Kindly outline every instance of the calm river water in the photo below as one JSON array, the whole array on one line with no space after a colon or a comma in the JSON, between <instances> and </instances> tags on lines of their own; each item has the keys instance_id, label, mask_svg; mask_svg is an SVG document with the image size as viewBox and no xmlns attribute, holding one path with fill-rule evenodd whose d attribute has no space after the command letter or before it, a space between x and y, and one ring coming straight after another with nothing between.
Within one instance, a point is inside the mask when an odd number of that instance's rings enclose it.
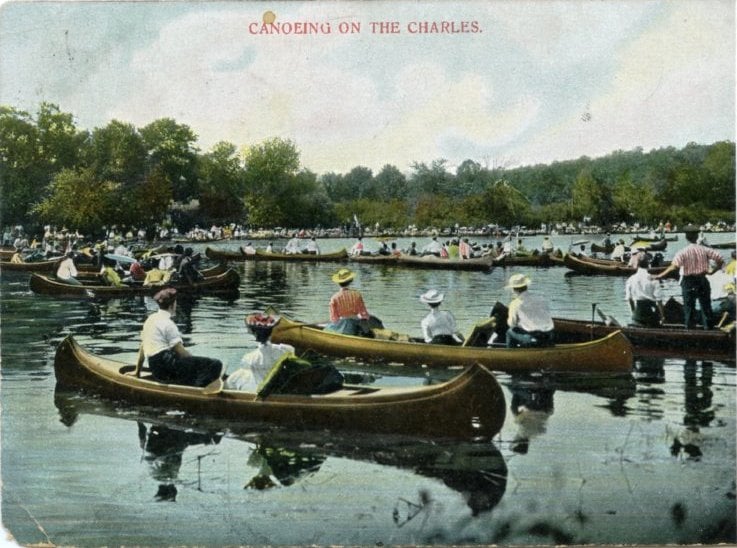
<instances>
[{"instance_id":1,"label":"calm river water","mask_svg":"<svg viewBox=\"0 0 737 548\"><path fill-rule=\"evenodd\" d=\"M137 408L55 389L53 360L56 344L70 332L93 351L132 361L137 350L139 329L154 303L141 298L94 303L37 296L28 291L26 275L6 276L1 281L2 433L2 521L7 533L18 543L81 546L148 545L411 544L696 543L735 542L735 364L711 360L638 357L632 375L614 378L556 378L499 374L509 410L505 425L493 444L471 445L329 433L292 432L276 428L237 432L227 423L193 419L174 410ZM445 308L454 312L464 333L498 300L509 301L504 285L511 273L524 272L533 278L532 290L548 295L555 316L590 319L593 303L625 323L624 278L565 276L566 269L495 269L491 273L411 270L359 265L355 284L364 294L368 307L391 329L419 334L419 321L427 311L417 297L431 287L446 292ZM239 297L233 301L204 296L179 308L176 320L195 354L219 357L233 370L243 353L256 346L242 324L245 313L272 305L302 320L323 321L327 316L327 301L336 288L329 278L336 264L255 263L233 265L242 275ZM352 379L386 385L422 384L449 373L368 366L345 361L337 363ZM319 241L324 253L352 244L350 240ZM668 281L666 292L677 296L677 284ZM666 258L684 244L671 241ZM717 243L734 235L709 235ZM558 237L556 244L567 247L570 238ZM539 245L540 238L527 238L528 247Z\"/></svg>"}]
</instances>

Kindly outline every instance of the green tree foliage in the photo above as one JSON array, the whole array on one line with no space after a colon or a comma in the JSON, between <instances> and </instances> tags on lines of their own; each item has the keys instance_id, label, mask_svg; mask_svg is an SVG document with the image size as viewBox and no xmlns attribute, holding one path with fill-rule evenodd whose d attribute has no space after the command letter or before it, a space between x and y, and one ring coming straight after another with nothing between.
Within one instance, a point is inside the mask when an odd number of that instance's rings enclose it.
<instances>
[{"instance_id":1,"label":"green tree foliage","mask_svg":"<svg viewBox=\"0 0 737 548\"><path fill-rule=\"evenodd\" d=\"M303 190L299 187L297 175L300 167L299 152L295 144L290 140L275 138L246 149L244 157L246 166L245 178L246 186L245 200L249 223L253 226L265 227L284 226L295 226L294 216L299 214L292 205L299 200ZM307 188L307 194L314 189Z\"/></svg>"},{"instance_id":2,"label":"green tree foliage","mask_svg":"<svg viewBox=\"0 0 737 548\"><path fill-rule=\"evenodd\" d=\"M50 195L34 209L44 221L56 225L79 229L84 234L96 233L104 225L108 224L110 219L117 218L119 183L112 181L101 181L92 168L83 168L79 169L65 169L58 173L52 182Z\"/></svg>"},{"instance_id":3,"label":"green tree foliage","mask_svg":"<svg viewBox=\"0 0 737 548\"><path fill-rule=\"evenodd\" d=\"M140 129L140 134L148 154L148 167L157 168L173 185L175 201L186 202L193 198L197 197L197 168L198 152L195 146L197 136L187 125L181 124L170 118L161 118Z\"/></svg>"},{"instance_id":4,"label":"green tree foliage","mask_svg":"<svg viewBox=\"0 0 737 548\"><path fill-rule=\"evenodd\" d=\"M131 124L114 120L102 128L97 128L92 132L90 144L86 151L87 155L86 164L90 166L98 179L117 182L129 186L143 179L147 165L147 153L146 146L138 130Z\"/></svg>"},{"instance_id":5,"label":"green tree foliage","mask_svg":"<svg viewBox=\"0 0 737 548\"><path fill-rule=\"evenodd\" d=\"M243 202L246 186L244 170L235 145L227 142L218 142L210 152L200 157L198 164L198 181L200 209L208 222L226 222L242 218L245 207Z\"/></svg>"}]
</instances>

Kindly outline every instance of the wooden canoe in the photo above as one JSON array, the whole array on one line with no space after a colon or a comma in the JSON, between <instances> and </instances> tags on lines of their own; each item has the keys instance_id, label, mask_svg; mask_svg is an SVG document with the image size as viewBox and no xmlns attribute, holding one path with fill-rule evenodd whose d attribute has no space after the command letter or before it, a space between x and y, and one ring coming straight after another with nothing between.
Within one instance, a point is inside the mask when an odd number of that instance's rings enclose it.
<instances>
[{"instance_id":1,"label":"wooden canoe","mask_svg":"<svg viewBox=\"0 0 737 548\"><path fill-rule=\"evenodd\" d=\"M538 254L506 256L492 260L493 266L504 267L522 266L531 267L540 267L561 266L564 264L562 255L538 253Z\"/></svg>"},{"instance_id":2,"label":"wooden canoe","mask_svg":"<svg viewBox=\"0 0 737 548\"><path fill-rule=\"evenodd\" d=\"M556 345L552 347L516 349L492 347L456 346L397 340L389 340L347 335L326 331L320 327L295 321L283 316L272 332L272 341L280 343L288 343L303 351L311 351L335 357L354 357L368 362L380 361L432 367L465 366L477 363L493 370L512 373L535 371L564 372L628 372L632 369L633 357L632 345L621 332L612 333L602 338L582 343Z\"/></svg>"},{"instance_id":3,"label":"wooden canoe","mask_svg":"<svg viewBox=\"0 0 737 548\"><path fill-rule=\"evenodd\" d=\"M397 258L397 266L417 268L453 270L464 271L488 271L492 269L492 259L490 256L477 258L465 259L450 259L437 257L433 255L419 256L412 256L403 254Z\"/></svg>"},{"instance_id":4,"label":"wooden canoe","mask_svg":"<svg viewBox=\"0 0 737 548\"><path fill-rule=\"evenodd\" d=\"M621 331L632 343L637 354L652 353L677 357L685 356L719 356L735 358L736 349L734 332L726 333L718 329L705 330L697 329L685 329L682 324L668 324L655 328L606 325L605 322L554 318L556 340L568 342L578 342L606 336L616 331Z\"/></svg>"},{"instance_id":5,"label":"wooden canoe","mask_svg":"<svg viewBox=\"0 0 737 548\"><path fill-rule=\"evenodd\" d=\"M569 253L564 258L564 265L576 273L588 275L627 276L633 275L637 269L630 267L626 264L616 260L598 259L591 258ZM668 264L656 267L652 267L647 270L652 274L658 274L662 272L667 268ZM675 271L669 277L677 278L679 272Z\"/></svg>"},{"instance_id":6,"label":"wooden canoe","mask_svg":"<svg viewBox=\"0 0 737 548\"><path fill-rule=\"evenodd\" d=\"M343 248L337 251L329 253L319 254L299 253L291 254L272 252L268 252L257 248L255 256L256 260L287 261L329 262L343 261L348 258L347 249Z\"/></svg>"},{"instance_id":7,"label":"wooden canoe","mask_svg":"<svg viewBox=\"0 0 737 548\"><path fill-rule=\"evenodd\" d=\"M84 264L76 266L79 273L78 278L81 281L88 279L99 279L100 267L90 264ZM208 278L220 275L226 272L229 268L226 263L221 262L210 268L203 269L199 271L203 277Z\"/></svg>"},{"instance_id":8,"label":"wooden canoe","mask_svg":"<svg viewBox=\"0 0 737 548\"><path fill-rule=\"evenodd\" d=\"M55 272L56 269L62 258L61 257L52 260L31 262L12 263L11 261L0 260L0 272Z\"/></svg>"},{"instance_id":9,"label":"wooden canoe","mask_svg":"<svg viewBox=\"0 0 737 548\"><path fill-rule=\"evenodd\" d=\"M637 240L637 239L630 244L630 248L636 248L643 249L647 251L664 251L667 246L667 241L664 239L657 240L641 239Z\"/></svg>"},{"instance_id":10,"label":"wooden canoe","mask_svg":"<svg viewBox=\"0 0 737 548\"><path fill-rule=\"evenodd\" d=\"M255 255L246 255L240 248L237 250L228 250L218 249L208 246L205 248L205 256L214 261L219 261L250 260L255 259Z\"/></svg>"},{"instance_id":11,"label":"wooden canoe","mask_svg":"<svg viewBox=\"0 0 737 548\"><path fill-rule=\"evenodd\" d=\"M141 285L124 285L119 287L96 284L75 285L62 282L54 277L33 273L29 281L30 288L34 293L64 297L89 297L104 298L123 297L141 295L153 295L165 286L145 287ZM165 287L174 287L179 291L191 293L230 293L237 291L240 281L240 275L235 271L229 268L225 273L207 278L191 285L185 282L175 282L166 284Z\"/></svg>"},{"instance_id":12,"label":"wooden canoe","mask_svg":"<svg viewBox=\"0 0 737 548\"><path fill-rule=\"evenodd\" d=\"M398 262L398 256L394 255L369 255L364 254L360 255L349 255L349 261L357 263L372 264L396 266Z\"/></svg>"},{"instance_id":13,"label":"wooden canoe","mask_svg":"<svg viewBox=\"0 0 737 548\"><path fill-rule=\"evenodd\" d=\"M474 365L447 382L410 388L358 386L345 385L343 389L324 395L287 395L273 394L262 400L252 393L224 389L211 395L201 388L160 383L146 376L137 377L132 374L134 366L93 354L81 347L70 334L57 347L54 365L57 381L65 386L90 390L105 396L134 403L180 409L196 414L246 421L271 423L308 430L323 429L346 430L459 439L490 438L497 434L503 425L506 409L504 395L493 374L481 365Z\"/></svg>"}]
</instances>

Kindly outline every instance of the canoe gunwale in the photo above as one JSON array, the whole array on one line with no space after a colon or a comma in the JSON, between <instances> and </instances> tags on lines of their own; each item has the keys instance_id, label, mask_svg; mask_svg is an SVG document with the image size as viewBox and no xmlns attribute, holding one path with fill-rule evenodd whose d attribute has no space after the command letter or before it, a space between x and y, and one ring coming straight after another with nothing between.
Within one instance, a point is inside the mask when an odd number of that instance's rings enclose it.
<instances>
[{"instance_id":1,"label":"canoe gunwale","mask_svg":"<svg viewBox=\"0 0 737 548\"><path fill-rule=\"evenodd\" d=\"M456 346L376 339L327 332L317 327L283 317L272 333L273 342L290 344L303 351L311 351L321 354L342 357L352 357L367 361L383 361L413 366L444 367L480 364L493 371L518 372L526 371L593 372L630 372L633 364L633 347L622 333L618 331L592 341L557 345L552 347L521 349Z\"/></svg>"},{"instance_id":2,"label":"canoe gunwale","mask_svg":"<svg viewBox=\"0 0 737 548\"><path fill-rule=\"evenodd\" d=\"M230 390L207 395L202 388L167 384L131 375L130 364L95 355L81 347L70 334L58 346L54 365L57 382L65 387L87 389L115 399L124 399L137 403L182 408L195 413L256 422L298 423L307 429L318 427L342 430L346 429L415 435L426 437L456 439L493 438L502 427L506 410L503 393L494 376L481 367L470 367L445 383L409 388L374 388L366 392L363 386L351 386L328 395L272 395L262 400L252 393ZM480 415L483 426L476 432L472 419Z\"/></svg>"}]
</instances>

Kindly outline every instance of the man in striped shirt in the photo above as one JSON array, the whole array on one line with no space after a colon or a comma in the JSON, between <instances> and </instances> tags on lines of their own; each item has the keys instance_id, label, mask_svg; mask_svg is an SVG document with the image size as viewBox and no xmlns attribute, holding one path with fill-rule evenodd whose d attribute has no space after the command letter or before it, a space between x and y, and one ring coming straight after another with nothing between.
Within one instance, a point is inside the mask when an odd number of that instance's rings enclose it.
<instances>
[{"instance_id":1,"label":"man in striped shirt","mask_svg":"<svg viewBox=\"0 0 737 548\"><path fill-rule=\"evenodd\" d=\"M684 308L684 323L686 328L690 328L691 320L695 315L695 306L697 299L701 309L701 320L704 329L709 329L713 323L710 297L711 293L710 286L707 276L720 268L724 263L722 256L715 250L698 244L699 227L692 225L688 225L684 228L685 236L690 245L676 253L670 265L653 279L662 279L677 269L681 269L681 277L680 281ZM715 262L716 266L713 270L709 261Z\"/></svg>"}]
</instances>

